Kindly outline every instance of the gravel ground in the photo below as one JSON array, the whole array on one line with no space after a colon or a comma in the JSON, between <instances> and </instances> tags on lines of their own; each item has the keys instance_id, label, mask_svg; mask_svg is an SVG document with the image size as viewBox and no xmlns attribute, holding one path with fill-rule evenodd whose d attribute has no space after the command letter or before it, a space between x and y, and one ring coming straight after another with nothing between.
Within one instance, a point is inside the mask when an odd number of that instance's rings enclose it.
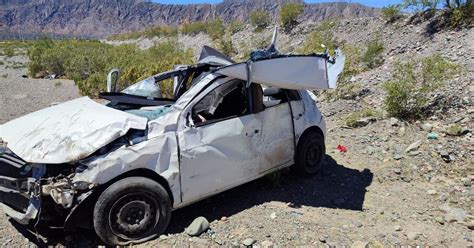
<instances>
[{"instance_id":1,"label":"gravel ground","mask_svg":"<svg viewBox=\"0 0 474 248\"><path fill-rule=\"evenodd\" d=\"M4 61L4 65L0 65L0 124L24 115L49 106L54 103L58 102L62 102L79 97L79 92L73 81L62 79L51 80L41 79L34 79L24 78L27 74L27 56L17 56L9 58L0 55L0 61Z\"/></svg>"}]
</instances>

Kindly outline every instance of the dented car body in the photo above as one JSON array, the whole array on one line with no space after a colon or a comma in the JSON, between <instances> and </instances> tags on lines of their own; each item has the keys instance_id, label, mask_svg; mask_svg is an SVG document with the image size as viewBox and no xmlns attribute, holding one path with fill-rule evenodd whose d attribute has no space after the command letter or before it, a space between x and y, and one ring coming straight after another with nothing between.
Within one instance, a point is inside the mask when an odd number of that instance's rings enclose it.
<instances>
[{"instance_id":1,"label":"dented car body","mask_svg":"<svg viewBox=\"0 0 474 248\"><path fill-rule=\"evenodd\" d=\"M315 103L315 97L308 89L320 89L333 88L342 68L335 73L328 74L328 58L320 55L299 57L283 56L238 64L212 49L206 47L197 65L179 67L175 70L157 75L121 92L109 92L99 95L105 103L100 103L84 97L47 108L13 120L0 126L0 137L3 141L0 150L0 208L19 223L26 224L44 222L49 226L66 228L93 227L101 239L110 244L126 244L146 241L157 236L166 229L171 211L263 176L276 170L296 164L300 170L309 174L315 173L324 152L325 122ZM150 90L143 86L158 85L166 80L175 80L173 92L167 98L159 87ZM120 182L127 182L133 190L128 189Z\"/></svg>"}]
</instances>

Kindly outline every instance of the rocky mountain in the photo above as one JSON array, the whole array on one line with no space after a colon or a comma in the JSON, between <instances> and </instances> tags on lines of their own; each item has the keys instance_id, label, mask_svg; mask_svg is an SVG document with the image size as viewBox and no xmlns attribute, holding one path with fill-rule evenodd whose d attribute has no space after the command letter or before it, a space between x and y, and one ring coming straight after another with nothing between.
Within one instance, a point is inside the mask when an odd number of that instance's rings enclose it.
<instances>
[{"instance_id":1,"label":"rocky mountain","mask_svg":"<svg viewBox=\"0 0 474 248\"><path fill-rule=\"evenodd\" d=\"M42 33L49 33L68 36L83 36L102 37L112 34L135 30L139 30L152 25L164 24L175 25L188 21L203 21L219 17L226 21L237 19L244 21L248 20L249 13L253 10L262 9L270 12L274 19L277 19L279 7L286 2L304 2L300 0L226 0L218 4L194 4L184 5L155 3L147 0L71 0L67 1L59 0L0 0L0 38L17 37L25 37ZM369 17L378 15L379 9L367 7L359 4L339 2L335 3L305 4L303 20L316 21L327 19Z\"/></svg>"}]
</instances>

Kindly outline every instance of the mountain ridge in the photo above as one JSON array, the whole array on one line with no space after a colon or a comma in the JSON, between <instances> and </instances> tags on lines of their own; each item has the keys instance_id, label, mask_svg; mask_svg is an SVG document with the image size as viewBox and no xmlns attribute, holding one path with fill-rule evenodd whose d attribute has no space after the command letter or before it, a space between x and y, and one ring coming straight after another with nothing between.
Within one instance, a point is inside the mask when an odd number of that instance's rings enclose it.
<instances>
[{"instance_id":1,"label":"mountain ridge","mask_svg":"<svg viewBox=\"0 0 474 248\"><path fill-rule=\"evenodd\" d=\"M257 9L267 10L275 21L277 19L279 7L285 3L292 2L303 3L305 7L302 19L312 21L340 18L344 19L349 18L369 17L376 16L380 13L380 9L365 6L355 3L325 3L309 4L299 0L226 0L217 4L164 4L156 3L146 0L71 0L66 2L61 0L0 0L0 37L4 38L9 35L26 36L42 33L48 33L68 36L83 37L103 37L113 34L139 30L155 25L178 25L184 22L205 21L219 17L225 21L236 20L246 21L251 11Z\"/></svg>"}]
</instances>

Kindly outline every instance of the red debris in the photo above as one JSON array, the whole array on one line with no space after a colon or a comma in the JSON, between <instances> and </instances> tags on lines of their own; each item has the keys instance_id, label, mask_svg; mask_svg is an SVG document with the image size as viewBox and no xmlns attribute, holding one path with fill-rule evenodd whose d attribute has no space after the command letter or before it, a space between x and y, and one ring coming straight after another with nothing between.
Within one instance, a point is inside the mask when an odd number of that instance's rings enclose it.
<instances>
[{"instance_id":1,"label":"red debris","mask_svg":"<svg viewBox=\"0 0 474 248\"><path fill-rule=\"evenodd\" d=\"M338 145L336 149L342 153L346 153L348 151L346 147L342 145Z\"/></svg>"}]
</instances>

